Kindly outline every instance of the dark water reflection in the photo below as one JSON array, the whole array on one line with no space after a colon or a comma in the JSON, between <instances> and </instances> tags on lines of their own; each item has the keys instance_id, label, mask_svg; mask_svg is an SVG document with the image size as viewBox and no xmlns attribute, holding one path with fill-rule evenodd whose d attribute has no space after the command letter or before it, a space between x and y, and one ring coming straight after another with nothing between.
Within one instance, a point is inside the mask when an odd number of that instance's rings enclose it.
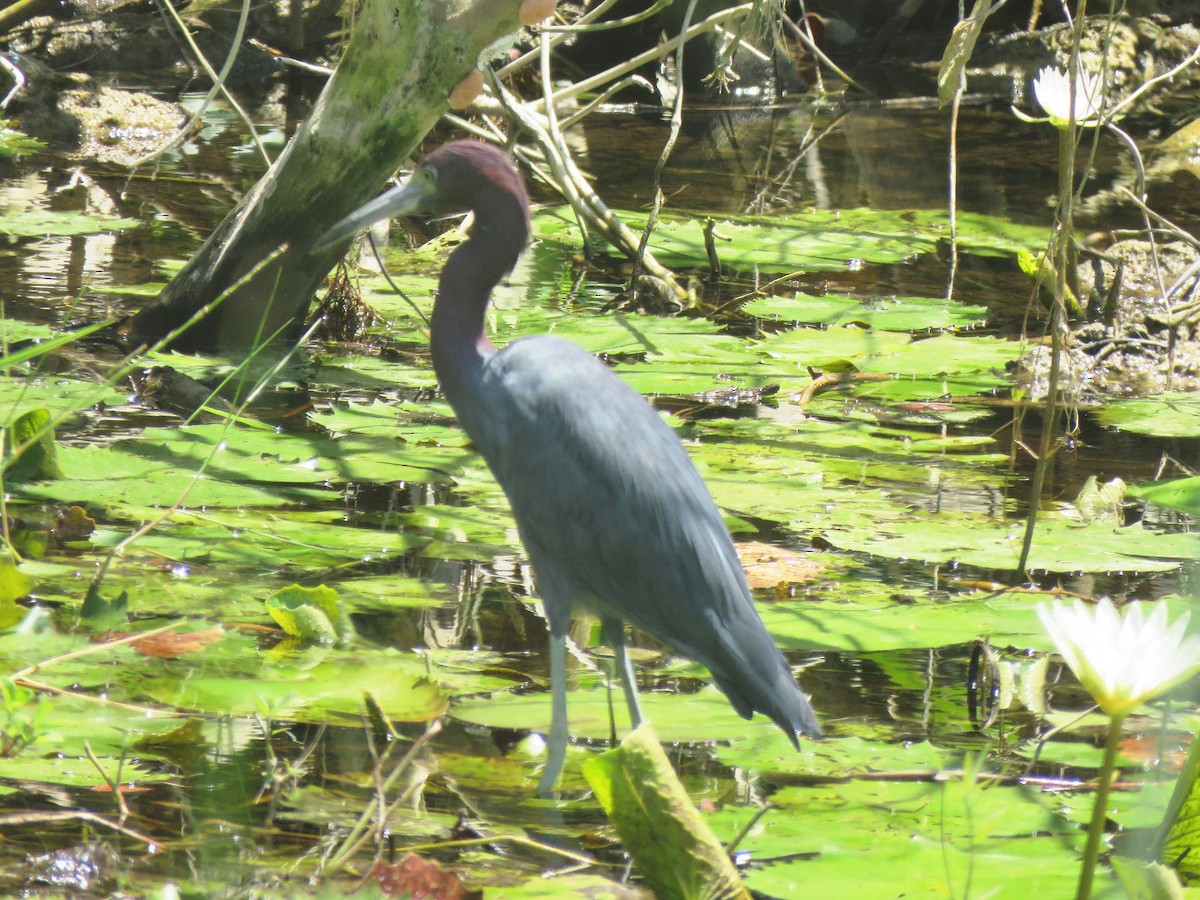
<instances>
[{"instance_id":1,"label":"dark water reflection","mask_svg":"<svg viewBox=\"0 0 1200 900\"><path fill-rule=\"evenodd\" d=\"M837 114L800 107L690 113L663 179L668 206L719 213L749 213L814 206L825 208L945 208L948 193L950 117L925 103L854 106ZM1018 121L1003 103L964 107L958 126L958 197L960 210L1010 217L1019 222L1046 223L1057 187L1057 136L1054 129ZM661 118L626 114L586 120L587 157L601 195L615 205L635 208L652 201L651 175L667 129ZM1092 162L1096 189L1104 189L1131 170L1117 147L1102 138ZM1172 185L1162 185L1165 207L1184 217L1184 227L1195 221L1197 191L1182 196ZM1141 225L1127 208L1116 207L1103 217L1084 218L1084 227L1113 227L1114 223ZM1090 145L1081 149L1080 163L1089 160ZM631 158L630 147L637 147L642 159Z\"/></svg>"}]
</instances>

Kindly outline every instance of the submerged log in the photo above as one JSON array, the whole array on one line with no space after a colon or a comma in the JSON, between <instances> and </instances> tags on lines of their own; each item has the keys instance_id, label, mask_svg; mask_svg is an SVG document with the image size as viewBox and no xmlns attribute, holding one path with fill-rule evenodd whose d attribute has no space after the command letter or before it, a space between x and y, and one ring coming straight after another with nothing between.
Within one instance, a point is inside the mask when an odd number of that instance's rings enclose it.
<instances>
[{"instance_id":1,"label":"submerged log","mask_svg":"<svg viewBox=\"0 0 1200 900\"><path fill-rule=\"evenodd\" d=\"M363 0L344 57L294 138L267 172L152 303L118 327L126 343L133 345L160 340L215 300L222 301L172 343L179 350L240 353L269 339L294 339L300 334L309 305L324 276L344 253L348 242L312 256L308 249L334 223L376 194L448 108L453 89L475 70L484 48L519 27L519 0ZM282 246L284 250L262 266L262 262Z\"/></svg>"}]
</instances>

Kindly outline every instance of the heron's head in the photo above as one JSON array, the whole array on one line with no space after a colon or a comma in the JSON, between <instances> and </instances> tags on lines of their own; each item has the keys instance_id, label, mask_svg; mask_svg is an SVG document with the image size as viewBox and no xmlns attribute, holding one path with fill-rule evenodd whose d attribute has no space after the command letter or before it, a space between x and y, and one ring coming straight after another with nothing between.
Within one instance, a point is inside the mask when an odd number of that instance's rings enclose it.
<instances>
[{"instance_id":1,"label":"heron's head","mask_svg":"<svg viewBox=\"0 0 1200 900\"><path fill-rule=\"evenodd\" d=\"M460 140L444 145L430 153L403 184L384 193L341 220L314 247L312 252L319 252L382 219L405 216L444 214L473 210L479 219L500 213L528 222L528 199L522 179L510 160L498 147L478 141Z\"/></svg>"},{"instance_id":2,"label":"heron's head","mask_svg":"<svg viewBox=\"0 0 1200 900\"><path fill-rule=\"evenodd\" d=\"M479 141L462 140L449 143L431 152L414 172L411 181L422 183L415 188L424 213L445 213L467 211L486 212L485 206L515 201L523 207L527 207L528 201L523 181L508 156L496 146Z\"/></svg>"}]
</instances>

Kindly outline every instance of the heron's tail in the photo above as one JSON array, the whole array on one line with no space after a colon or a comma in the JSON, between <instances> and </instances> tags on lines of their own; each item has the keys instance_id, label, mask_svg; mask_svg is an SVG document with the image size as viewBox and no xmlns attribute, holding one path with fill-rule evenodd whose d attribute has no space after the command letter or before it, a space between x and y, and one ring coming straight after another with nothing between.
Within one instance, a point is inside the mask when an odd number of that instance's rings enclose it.
<instances>
[{"instance_id":1,"label":"heron's tail","mask_svg":"<svg viewBox=\"0 0 1200 900\"><path fill-rule=\"evenodd\" d=\"M765 659L760 659L756 678L743 671L731 679L722 672L713 669L714 682L724 692L738 714L747 719L755 712L760 712L774 721L788 736L795 747L799 749L798 733L802 733L810 737L821 737L822 730L810 701L796 682L781 652L772 643Z\"/></svg>"}]
</instances>

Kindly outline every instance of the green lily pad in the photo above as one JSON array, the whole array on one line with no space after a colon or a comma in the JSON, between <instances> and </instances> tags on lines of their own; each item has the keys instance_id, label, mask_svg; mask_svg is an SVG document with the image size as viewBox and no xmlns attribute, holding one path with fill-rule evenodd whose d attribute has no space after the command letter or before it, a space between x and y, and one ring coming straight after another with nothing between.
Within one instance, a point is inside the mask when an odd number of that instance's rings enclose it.
<instances>
[{"instance_id":1,"label":"green lily pad","mask_svg":"<svg viewBox=\"0 0 1200 900\"><path fill-rule=\"evenodd\" d=\"M28 411L16 417L6 428L4 471L5 477L11 481L23 481L60 478L62 473L58 463L54 429L50 411L44 408L36 408Z\"/></svg>"},{"instance_id":2,"label":"green lily pad","mask_svg":"<svg viewBox=\"0 0 1200 900\"><path fill-rule=\"evenodd\" d=\"M43 141L30 137L23 132L16 128L12 127L13 123L8 120L0 120L0 157L8 158L25 156L40 151L46 146Z\"/></svg>"},{"instance_id":3,"label":"green lily pad","mask_svg":"<svg viewBox=\"0 0 1200 900\"><path fill-rule=\"evenodd\" d=\"M886 372L898 375L921 377L1000 372L1018 359L1023 351L1023 346L1020 342L982 335L969 337L949 334L942 334L935 337L912 341L885 354L877 354L863 361L862 370L872 372Z\"/></svg>"},{"instance_id":4,"label":"green lily pad","mask_svg":"<svg viewBox=\"0 0 1200 900\"><path fill-rule=\"evenodd\" d=\"M759 348L776 362L776 367L786 367L785 371L804 371L809 368L842 371L852 368L862 369L867 359L878 356L891 354L912 340L906 333L881 331L852 325L824 330L804 327L771 335L760 342Z\"/></svg>"},{"instance_id":5,"label":"green lily pad","mask_svg":"<svg viewBox=\"0 0 1200 900\"><path fill-rule=\"evenodd\" d=\"M1012 570L1018 562L1024 522L989 522L978 517L947 512L939 514L912 515L868 529L848 527L826 531L826 538L837 547L892 558L913 559L926 562L967 564L987 569ZM1099 522L1086 525L1068 520L1039 517L1027 568L1036 571L1063 572L1170 571L1184 561L1195 559L1200 551L1200 536L1156 533L1137 524L1125 527Z\"/></svg>"},{"instance_id":6,"label":"green lily pad","mask_svg":"<svg viewBox=\"0 0 1200 900\"><path fill-rule=\"evenodd\" d=\"M709 686L693 694L642 692L640 699L647 721L652 722L658 738L666 743L680 741L699 743L716 740L733 740L764 731L779 729L770 720L758 715L749 722L736 715L723 693ZM526 694L498 693L484 699L456 702L450 714L463 721L491 727L548 732L550 723L550 696L548 692ZM568 713L571 736L605 741L610 735L609 691L592 677L586 684L568 691ZM624 700L619 685L615 685L611 698L617 721L618 736L629 732Z\"/></svg>"},{"instance_id":7,"label":"green lily pad","mask_svg":"<svg viewBox=\"0 0 1200 900\"><path fill-rule=\"evenodd\" d=\"M1126 487L1126 496L1147 501L1190 515L1200 517L1200 475L1186 478L1176 479L1144 485L1130 485Z\"/></svg>"},{"instance_id":8,"label":"green lily pad","mask_svg":"<svg viewBox=\"0 0 1200 900\"><path fill-rule=\"evenodd\" d=\"M242 716L262 715L275 719L334 724L356 724L361 721L364 695L369 693L386 715L393 720L416 722L432 720L446 711L448 701L436 683L423 674L420 662L389 650L375 650L366 657L349 653L275 662L264 661L258 669L240 674L198 674L183 678L169 673L146 682L143 689L158 702L183 710Z\"/></svg>"},{"instance_id":9,"label":"green lily pad","mask_svg":"<svg viewBox=\"0 0 1200 900\"><path fill-rule=\"evenodd\" d=\"M143 783L166 782L172 777L165 771L154 771L136 760L107 756L97 756L95 763L84 755L76 757L53 757L21 756L5 760L4 770L0 778L63 787L103 790L107 787L105 775L114 780L119 776L122 784L132 782Z\"/></svg>"},{"instance_id":10,"label":"green lily pad","mask_svg":"<svg viewBox=\"0 0 1200 900\"><path fill-rule=\"evenodd\" d=\"M868 300L834 296L814 297L800 294L792 297L769 297L755 299L743 307L744 312L765 319L774 319L827 327L855 324L882 330L913 332L966 328L981 325L986 319L987 307L970 306L943 298L919 297L887 297Z\"/></svg>"},{"instance_id":11,"label":"green lily pad","mask_svg":"<svg viewBox=\"0 0 1200 900\"><path fill-rule=\"evenodd\" d=\"M724 267L737 271L819 271L840 270L863 263L892 264L932 251L940 241L949 239L949 220L944 210L819 209L811 208L789 216L767 218L748 216L716 221L713 244ZM1009 255L1046 247L1049 230L979 214L959 213L957 224L959 246L982 255ZM704 236L705 218L666 211L659 216L649 243L659 260L670 267L709 268ZM535 217L534 230L544 240L570 241L573 226L552 210ZM638 234L644 229L645 215L621 212L617 214Z\"/></svg>"},{"instance_id":12,"label":"green lily pad","mask_svg":"<svg viewBox=\"0 0 1200 900\"><path fill-rule=\"evenodd\" d=\"M186 508L215 507L277 506L283 504L318 501L329 496L326 490L289 484L265 485L227 481L199 474L194 460L183 457L171 458L169 453L141 453L134 445L84 446L60 446L58 455L63 477L56 481L20 485L19 496L83 505L90 510L99 507L126 508L130 516L140 518L143 511L168 506L178 501Z\"/></svg>"},{"instance_id":13,"label":"green lily pad","mask_svg":"<svg viewBox=\"0 0 1200 900\"><path fill-rule=\"evenodd\" d=\"M126 218L103 217L79 213L41 209L30 209L22 212L8 211L0 214L0 232L22 237L70 236L96 234L136 227L141 224L138 220Z\"/></svg>"},{"instance_id":14,"label":"green lily pad","mask_svg":"<svg viewBox=\"0 0 1200 900\"><path fill-rule=\"evenodd\" d=\"M339 601L338 592L325 584L309 588L294 584L273 594L266 602L266 610L287 635L306 641L325 644L349 641L353 636L353 628Z\"/></svg>"},{"instance_id":15,"label":"green lily pad","mask_svg":"<svg viewBox=\"0 0 1200 900\"><path fill-rule=\"evenodd\" d=\"M856 584L853 598L845 598L834 588L831 598L761 604L759 608L765 624L781 648L829 651L868 652L962 645L985 637L1000 645L1007 643L1051 649L1035 612L1036 601L1018 593L994 595L960 594L944 600L905 596L898 600L893 587L869 583Z\"/></svg>"},{"instance_id":16,"label":"green lily pad","mask_svg":"<svg viewBox=\"0 0 1200 900\"><path fill-rule=\"evenodd\" d=\"M1130 432L1165 437L1192 438L1200 434L1200 394L1193 392L1162 393L1153 397L1110 400L1097 413L1102 422Z\"/></svg>"},{"instance_id":17,"label":"green lily pad","mask_svg":"<svg viewBox=\"0 0 1200 900\"><path fill-rule=\"evenodd\" d=\"M403 554L425 542L420 536L390 528L348 526L339 511L305 512L264 511L247 506L240 509L217 509L201 512L180 512L173 515L171 525L145 536L138 546L198 566L235 566L259 573L285 572L290 569L311 570L316 567L382 560Z\"/></svg>"}]
</instances>

